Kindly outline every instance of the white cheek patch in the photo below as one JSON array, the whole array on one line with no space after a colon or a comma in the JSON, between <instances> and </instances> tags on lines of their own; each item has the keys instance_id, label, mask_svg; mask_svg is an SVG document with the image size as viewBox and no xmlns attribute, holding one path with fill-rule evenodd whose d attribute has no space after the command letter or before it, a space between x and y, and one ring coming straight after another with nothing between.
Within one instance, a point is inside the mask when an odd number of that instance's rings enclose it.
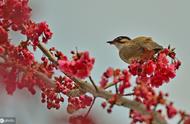
<instances>
[{"instance_id":1,"label":"white cheek patch","mask_svg":"<svg viewBox=\"0 0 190 124\"><path fill-rule=\"evenodd\" d=\"M115 45L118 49L119 50L124 46L121 44L117 44L119 43L115 44Z\"/></svg>"}]
</instances>

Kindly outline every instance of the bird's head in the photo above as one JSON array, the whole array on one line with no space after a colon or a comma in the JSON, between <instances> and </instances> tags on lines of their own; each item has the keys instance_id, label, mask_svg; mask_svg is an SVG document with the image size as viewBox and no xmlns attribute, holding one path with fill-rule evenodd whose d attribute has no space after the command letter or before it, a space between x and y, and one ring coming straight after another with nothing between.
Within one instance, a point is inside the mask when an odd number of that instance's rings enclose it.
<instances>
[{"instance_id":1,"label":"bird's head","mask_svg":"<svg viewBox=\"0 0 190 124\"><path fill-rule=\"evenodd\" d=\"M125 45L126 45L131 42L131 39L129 37L125 36L120 36L116 38L111 41L108 41L106 42L112 45L115 45L119 50Z\"/></svg>"}]
</instances>

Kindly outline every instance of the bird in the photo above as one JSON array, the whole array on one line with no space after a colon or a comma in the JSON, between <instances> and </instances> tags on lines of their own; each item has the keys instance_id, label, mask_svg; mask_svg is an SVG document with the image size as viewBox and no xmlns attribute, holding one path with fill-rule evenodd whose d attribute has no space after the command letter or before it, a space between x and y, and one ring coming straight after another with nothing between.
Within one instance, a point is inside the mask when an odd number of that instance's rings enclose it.
<instances>
[{"instance_id":1,"label":"bird","mask_svg":"<svg viewBox=\"0 0 190 124\"><path fill-rule=\"evenodd\" d=\"M154 41L151 37L141 36L137 37L133 39L132 39L127 36L119 36L114 39L110 41L108 41L106 42L112 45L115 45L119 51L119 55L122 60L127 63L129 64L133 63L131 62L135 60L141 61L139 60L146 60L150 59L157 53L164 48L160 45Z\"/></svg>"}]
</instances>

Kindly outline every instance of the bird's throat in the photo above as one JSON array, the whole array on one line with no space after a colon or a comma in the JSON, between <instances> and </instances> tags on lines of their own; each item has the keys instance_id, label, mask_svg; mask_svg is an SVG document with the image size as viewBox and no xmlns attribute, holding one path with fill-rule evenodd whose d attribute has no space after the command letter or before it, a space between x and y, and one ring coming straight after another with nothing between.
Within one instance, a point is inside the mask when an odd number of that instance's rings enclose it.
<instances>
[{"instance_id":1,"label":"bird's throat","mask_svg":"<svg viewBox=\"0 0 190 124\"><path fill-rule=\"evenodd\" d=\"M118 44L114 45L116 46L118 50L121 50L123 46L122 44Z\"/></svg>"}]
</instances>

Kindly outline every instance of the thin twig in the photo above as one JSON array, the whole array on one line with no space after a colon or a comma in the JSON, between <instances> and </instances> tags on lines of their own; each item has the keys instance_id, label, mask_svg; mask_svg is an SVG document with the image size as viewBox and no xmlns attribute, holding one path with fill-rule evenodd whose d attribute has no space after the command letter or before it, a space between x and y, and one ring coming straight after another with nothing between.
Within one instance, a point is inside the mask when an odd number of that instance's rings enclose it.
<instances>
[{"instance_id":1,"label":"thin twig","mask_svg":"<svg viewBox=\"0 0 190 124\"><path fill-rule=\"evenodd\" d=\"M131 96L135 94L133 93L126 93L128 94L124 94L124 96Z\"/></svg>"},{"instance_id":2,"label":"thin twig","mask_svg":"<svg viewBox=\"0 0 190 124\"><path fill-rule=\"evenodd\" d=\"M98 89L96 85L91 76L89 76L89 79L92 84L96 90L97 92L98 90Z\"/></svg>"},{"instance_id":3,"label":"thin twig","mask_svg":"<svg viewBox=\"0 0 190 124\"><path fill-rule=\"evenodd\" d=\"M190 116L186 114L182 117L181 118L178 122L177 124L181 124L187 116Z\"/></svg>"},{"instance_id":4,"label":"thin twig","mask_svg":"<svg viewBox=\"0 0 190 124\"><path fill-rule=\"evenodd\" d=\"M178 122L177 124L181 124L184 119L185 118L181 118Z\"/></svg>"},{"instance_id":5,"label":"thin twig","mask_svg":"<svg viewBox=\"0 0 190 124\"><path fill-rule=\"evenodd\" d=\"M95 102L96 98L97 97L94 97L89 109L88 110L84 117L86 118L89 114Z\"/></svg>"},{"instance_id":6,"label":"thin twig","mask_svg":"<svg viewBox=\"0 0 190 124\"><path fill-rule=\"evenodd\" d=\"M112 83L109 83L103 88L106 89L115 85L115 83L111 82Z\"/></svg>"},{"instance_id":7,"label":"thin twig","mask_svg":"<svg viewBox=\"0 0 190 124\"><path fill-rule=\"evenodd\" d=\"M115 90L116 94L118 94L118 90L117 83L115 85Z\"/></svg>"},{"instance_id":8,"label":"thin twig","mask_svg":"<svg viewBox=\"0 0 190 124\"><path fill-rule=\"evenodd\" d=\"M157 111L156 110L158 106L158 104L155 106L154 107L153 111Z\"/></svg>"}]
</instances>

